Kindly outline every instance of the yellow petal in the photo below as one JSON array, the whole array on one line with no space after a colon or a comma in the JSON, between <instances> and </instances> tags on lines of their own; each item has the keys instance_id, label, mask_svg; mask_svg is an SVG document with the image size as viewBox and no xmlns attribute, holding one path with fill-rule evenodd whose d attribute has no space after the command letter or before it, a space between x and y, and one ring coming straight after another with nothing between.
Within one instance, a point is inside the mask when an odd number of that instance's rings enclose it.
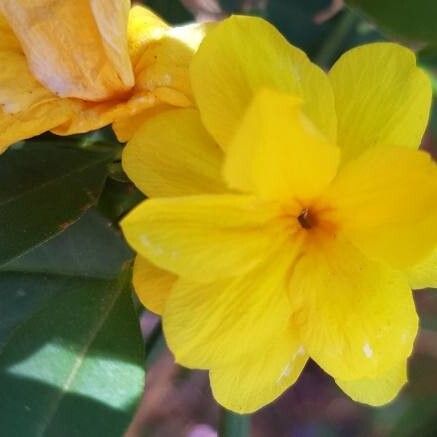
<instances>
[{"instance_id":1,"label":"yellow petal","mask_svg":"<svg viewBox=\"0 0 437 437\"><path fill-rule=\"evenodd\" d=\"M138 54L138 61L134 64L135 84L135 91L154 91L160 100L176 106L187 106L193 102L189 73L189 66L193 57L208 28L206 24L193 24L169 29L161 34L157 39L144 44L142 52Z\"/></svg>"},{"instance_id":2,"label":"yellow petal","mask_svg":"<svg viewBox=\"0 0 437 437\"><path fill-rule=\"evenodd\" d=\"M437 208L437 167L427 153L399 147L380 147L369 149L344 167L334 182L327 196L331 198L330 203L336 208L337 220L341 229L347 237L370 257L382 260L400 268L404 268L414 265L426 256L437 244L437 229L435 225Z\"/></svg>"},{"instance_id":3,"label":"yellow petal","mask_svg":"<svg viewBox=\"0 0 437 437\"><path fill-rule=\"evenodd\" d=\"M408 357L411 353L418 326L418 322L411 291L404 275L383 265L369 260L350 244L334 238L331 242L326 241L324 245L308 251L298 261L291 277L290 292L296 327L300 332L302 341L309 354L327 373L340 380L352 380L377 377Z\"/></svg>"},{"instance_id":4,"label":"yellow petal","mask_svg":"<svg viewBox=\"0 0 437 437\"><path fill-rule=\"evenodd\" d=\"M135 5L130 9L129 13L127 31L128 44L131 61L133 66L135 66L144 50L144 47L152 41L159 39L170 27L159 17L146 7Z\"/></svg>"},{"instance_id":5,"label":"yellow petal","mask_svg":"<svg viewBox=\"0 0 437 437\"><path fill-rule=\"evenodd\" d=\"M0 5L0 10L4 15L20 41L34 75L48 88L61 97L74 97L94 101L110 98L126 91L134 85L134 79L129 57L127 41L127 24L130 0L82 0L54 2L43 0L3 0Z\"/></svg>"},{"instance_id":6,"label":"yellow petal","mask_svg":"<svg viewBox=\"0 0 437 437\"><path fill-rule=\"evenodd\" d=\"M145 257L161 268L196 281L207 282L220 278L239 275L253 268L289 236L284 232L285 224L277 218L279 214L277 206L261 202L251 197L233 195L199 196L153 199L145 201L137 207L122 220L121 225L126 239L136 252Z\"/></svg>"},{"instance_id":7,"label":"yellow petal","mask_svg":"<svg viewBox=\"0 0 437 437\"><path fill-rule=\"evenodd\" d=\"M72 114L68 102L55 96L52 92L46 89L33 77L28 68L25 57L17 40L4 19L0 15L0 63L1 67L0 72L0 153L4 151L10 144L42 133L63 122Z\"/></svg>"},{"instance_id":8,"label":"yellow petal","mask_svg":"<svg viewBox=\"0 0 437 437\"><path fill-rule=\"evenodd\" d=\"M274 257L246 275L210 283L199 283L181 280L175 285L166 304L163 316L163 327L166 340L178 363L191 368L217 368L233 364L238 365L261 349L266 350L275 338L279 337L289 324L290 308L286 286L288 275L296 252L293 248L284 247L282 251L278 251ZM293 346L293 340L291 338L289 352L291 357Z\"/></svg>"},{"instance_id":9,"label":"yellow petal","mask_svg":"<svg viewBox=\"0 0 437 437\"><path fill-rule=\"evenodd\" d=\"M428 121L432 93L429 79L423 71L417 68L414 53L402 46L391 43L374 43L355 48L345 53L332 68L329 75L334 90L338 124L338 143L342 150L342 156L344 161L354 158L367 148L379 145L394 145L418 148Z\"/></svg>"},{"instance_id":10,"label":"yellow petal","mask_svg":"<svg viewBox=\"0 0 437 437\"><path fill-rule=\"evenodd\" d=\"M112 124L112 128L118 141L122 143L128 142L134 135L138 128L142 126L144 122L150 119L156 115L169 109L172 109L172 106L160 102L158 103L155 101L152 107L144 109L137 113L130 115L121 115L114 120Z\"/></svg>"},{"instance_id":11,"label":"yellow petal","mask_svg":"<svg viewBox=\"0 0 437 437\"><path fill-rule=\"evenodd\" d=\"M222 152L203 128L197 111L192 109L177 109L164 112L155 116L141 126L123 151L123 168L131 180L135 183L137 187L150 197L165 196L176 196L196 194L226 192L226 187L221 180Z\"/></svg>"},{"instance_id":12,"label":"yellow petal","mask_svg":"<svg viewBox=\"0 0 437 437\"><path fill-rule=\"evenodd\" d=\"M437 288L437 249L434 249L432 252L417 264L407 270L407 272L411 287L414 289Z\"/></svg>"},{"instance_id":13,"label":"yellow petal","mask_svg":"<svg viewBox=\"0 0 437 437\"><path fill-rule=\"evenodd\" d=\"M306 199L321 193L335 176L339 159L339 149L329 144L302 113L300 100L288 95L265 89L256 94L228 148L225 169L225 177L231 188L258 194L262 197L288 201L293 198Z\"/></svg>"},{"instance_id":14,"label":"yellow petal","mask_svg":"<svg viewBox=\"0 0 437 437\"><path fill-rule=\"evenodd\" d=\"M177 279L176 277L170 273L155 266L145 259L138 255L135 260L133 271L133 285L136 293L141 303L149 310L157 314L161 314L164 310L165 304L172 288Z\"/></svg>"},{"instance_id":15,"label":"yellow petal","mask_svg":"<svg viewBox=\"0 0 437 437\"><path fill-rule=\"evenodd\" d=\"M278 91L302 97L306 114L321 132L331 141L335 142L336 128L336 121L332 90L325 73L309 61L303 52L289 44L275 28L266 21L255 17L234 16L223 21L210 31L194 57L190 72L195 97L204 123L207 129L220 145L225 148L229 145L245 111L256 92L263 88L271 88Z\"/></svg>"},{"instance_id":16,"label":"yellow petal","mask_svg":"<svg viewBox=\"0 0 437 437\"><path fill-rule=\"evenodd\" d=\"M158 114L172 108L171 106L163 104L159 104L157 105L142 111L137 114L129 116L123 116L118 118L113 122L112 127L118 141L124 143L128 141L132 138L139 127L143 125L144 122Z\"/></svg>"},{"instance_id":17,"label":"yellow petal","mask_svg":"<svg viewBox=\"0 0 437 437\"><path fill-rule=\"evenodd\" d=\"M365 378L357 380L345 381L337 380L336 382L343 391L355 401L374 406L380 406L388 403L394 399L407 381L407 373L406 362L402 362L382 375L376 378Z\"/></svg>"},{"instance_id":18,"label":"yellow petal","mask_svg":"<svg viewBox=\"0 0 437 437\"><path fill-rule=\"evenodd\" d=\"M179 91L165 86L166 87L158 87L154 89L153 93L160 102L166 103L170 105L183 108L192 106L192 103L188 97Z\"/></svg>"},{"instance_id":19,"label":"yellow petal","mask_svg":"<svg viewBox=\"0 0 437 437\"><path fill-rule=\"evenodd\" d=\"M218 403L228 409L241 414L251 413L273 401L295 382L300 374L307 360L307 356L303 347L292 330L288 329L273 335L269 343L255 352L242 358L240 362L222 368L214 369L209 372L211 386L213 394Z\"/></svg>"}]
</instances>

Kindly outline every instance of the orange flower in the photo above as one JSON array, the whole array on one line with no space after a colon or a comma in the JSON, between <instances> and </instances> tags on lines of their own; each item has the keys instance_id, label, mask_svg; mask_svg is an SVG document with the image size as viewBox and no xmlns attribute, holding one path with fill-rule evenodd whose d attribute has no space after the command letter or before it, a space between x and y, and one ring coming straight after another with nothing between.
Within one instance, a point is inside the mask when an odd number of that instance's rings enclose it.
<instances>
[{"instance_id":1,"label":"orange flower","mask_svg":"<svg viewBox=\"0 0 437 437\"><path fill-rule=\"evenodd\" d=\"M78 0L74 1L20 0L3 0L0 5L0 60L2 67L0 74L0 153L11 144L49 130L60 135L68 135L97 129L112 123L120 142L129 139L140 122L151 113L169 106L184 107L191 105L192 98L188 75L188 66L193 53L203 36L203 27L196 25L171 28L149 10L139 6L130 8L130 0Z\"/></svg>"}]
</instances>

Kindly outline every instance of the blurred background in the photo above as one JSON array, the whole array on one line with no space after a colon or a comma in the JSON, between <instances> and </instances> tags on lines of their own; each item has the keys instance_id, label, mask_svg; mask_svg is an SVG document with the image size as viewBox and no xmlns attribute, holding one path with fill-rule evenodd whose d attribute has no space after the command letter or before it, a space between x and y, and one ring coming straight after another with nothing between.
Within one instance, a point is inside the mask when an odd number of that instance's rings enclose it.
<instances>
[{"instance_id":1,"label":"blurred background","mask_svg":"<svg viewBox=\"0 0 437 437\"><path fill-rule=\"evenodd\" d=\"M327 375L313 363L309 363L297 383L276 401L251 417L237 416L222 410L212 398L206 372L186 370L176 365L163 340L158 319L151 314L144 313L142 317L142 329L146 343L147 384L143 399L128 431L128 437L212 437L216 436L289 437L368 436L376 437L395 436L437 436L437 294L430 289L415 293L421 321L421 331L416 343L414 356L410 361L409 384L395 401L386 407L373 408L354 403L341 392ZM342 0L150 0L142 2L173 24L220 19L234 13L258 15L268 19L295 45L304 50L313 61L327 70L343 52L354 46L371 41L392 40L408 45L418 53L419 62L431 75L435 92L437 52L429 43L429 27L437 17L436 0L406 1L351 1L353 9L348 8ZM422 146L432 152L436 150L437 136L437 108L434 100L432 120Z\"/></svg>"}]
</instances>

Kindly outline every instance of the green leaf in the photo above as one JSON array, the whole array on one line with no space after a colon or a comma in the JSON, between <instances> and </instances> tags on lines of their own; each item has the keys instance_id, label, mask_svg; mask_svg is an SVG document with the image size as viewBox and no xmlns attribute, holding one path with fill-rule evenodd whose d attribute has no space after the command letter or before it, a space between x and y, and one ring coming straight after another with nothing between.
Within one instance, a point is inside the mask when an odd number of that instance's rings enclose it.
<instances>
[{"instance_id":1,"label":"green leaf","mask_svg":"<svg viewBox=\"0 0 437 437\"><path fill-rule=\"evenodd\" d=\"M0 270L0 281L3 285L0 290L0 348L11 331L41 308L55 293L62 293L74 276L79 277L79 281L87 277L98 279L111 279L116 278L123 264L132 257L132 253L117 230L113 228L110 222L101 216L95 209L91 209L75 223L63 232L41 245L33 249L3 266Z\"/></svg>"},{"instance_id":2,"label":"green leaf","mask_svg":"<svg viewBox=\"0 0 437 437\"><path fill-rule=\"evenodd\" d=\"M123 264L132 257L132 253L117 230L113 228L110 222L101 216L95 209L91 209L73 225L57 236L3 266L0 270L0 281L5 281L0 289L0 350L4 340L16 326L41 308L45 301L56 293L60 293L65 289L63 280L71 281L71 276L78 276L79 279L88 277L104 279L112 279L117 276ZM32 275L28 273L38 273L43 275ZM17 275L18 271L24 274Z\"/></svg>"},{"instance_id":3,"label":"green leaf","mask_svg":"<svg viewBox=\"0 0 437 437\"><path fill-rule=\"evenodd\" d=\"M65 288L62 282L62 277L58 278L54 277L34 275L29 274L25 275L19 275L15 273L1 272L0 277L0 351L7 342L8 338L14 330L22 323L43 307L47 300L58 292L62 292ZM68 283L71 278L66 278Z\"/></svg>"},{"instance_id":4,"label":"green leaf","mask_svg":"<svg viewBox=\"0 0 437 437\"><path fill-rule=\"evenodd\" d=\"M13 331L2 351L0 357L0 434L11 436L76 436L93 435L120 436L126 428L143 388L143 344L136 315L131 301L129 269L125 268L116 280L108 280L60 276L28 275L17 273L1 273L0 282L2 293L6 290L12 295L17 292L17 286L29 293L36 291L26 287L30 284L42 294L48 283L56 292L45 292L44 302L39 304L39 310Z\"/></svg>"},{"instance_id":5,"label":"green leaf","mask_svg":"<svg viewBox=\"0 0 437 437\"><path fill-rule=\"evenodd\" d=\"M95 209L91 208L75 223L60 234L1 267L0 271L8 271L30 273L43 273L55 275L62 275L101 278L105 279L114 278L118 273L123 263L134 256L118 230L106 219L99 214Z\"/></svg>"},{"instance_id":6,"label":"green leaf","mask_svg":"<svg viewBox=\"0 0 437 437\"><path fill-rule=\"evenodd\" d=\"M342 10L338 12L330 12L332 8L332 0L270 0L266 5L266 9L262 14L277 27L287 38L293 44L300 48L315 62L326 68L330 67L335 60L345 51L359 44L381 39L379 33L362 21L358 15L348 10Z\"/></svg>"},{"instance_id":7,"label":"green leaf","mask_svg":"<svg viewBox=\"0 0 437 437\"><path fill-rule=\"evenodd\" d=\"M62 147L59 143L52 142L48 143L31 143L19 148L12 148L0 157L0 266L62 231L75 221L89 208L97 202L107 174L108 164L114 153L103 148L101 152L66 147Z\"/></svg>"},{"instance_id":8,"label":"green leaf","mask_svg":"<svg viewBox=\"0 0 437 437\"><path fill-rule=\"evenodd\" d=\"M401 1L397 0L346 0L346 3L357 8L383 28L390 32L409 40L425 43L437 43L437 28L436 24L437 10L437 2L434 0L405 0Z\"/></svg>"},{"instance_id":9,"label":"green leaf","mask_svg":"<svg viewBox=\"0 0 437 437\"><path fill-rule=\"evenodd\" d=\"M193 16L185 7L180 0L143 0L143 4L151 9L166 21L172 24L181 24L186 23L193 20Z\"/></svg>"},{"instance_id":10,"label":"green leaf","mask_svg":"<svg viewBox=\"0 0 437 437\"><path fill-rule=\"evenodd\" d=\"M426 70L430 78L433 91L435 97L437 94L437 45L429 46L424 49L419 51L417 54L418 59L418 63L422 68ZM433 115L435 115L434 112L433 110Z\"/></svg>"},{"instance_id":11,"label":"green leaf","mask_svg":"<svg viewBox=\"0 0 437 437\"><path fill-rule=\"evenodd\" d=\"M272 0L267 3L267 7L265 12L266 18L274 24L287 38L292 44L296 45L302 49L311 57L318 52L325 39L336 26L336 19L327 21L319 24L315 22L316 15L329 6L331 2L330 0L310 0L306 1L296 0Z\"/></svg>"},{"instance_id":12,"label":"green leaf","mask_svg":"<svg viewBox=\"0 0 437 437\"><path fill-rule=\"evenodd\" d=\"M0 381L2 388L0 395L0 435L78 436L87 435L121 435L129 422L138 397L143 389L144 346L138 327L138 320L130 297L128 272L123 272L122 277L114 281L124 261L132 256L119 232L95 210L91 209L78 221L62 233L4 266L0 276ZM72 361L76 363L77 371L65 388L71 371Z\"/></svg>"},{"instance_id":13,"label":"green leaf","mask_svg":"<svg viewBox=\"0 0 437 437\"><path fill-rule=\"evenodd\" d=\"M98 209L107 217L114 222L118 222L122 216L143 200L146 198L132 183L125 183L109 178L106 182L105 187L99 200Z\"/></svg>"}]
</instances>

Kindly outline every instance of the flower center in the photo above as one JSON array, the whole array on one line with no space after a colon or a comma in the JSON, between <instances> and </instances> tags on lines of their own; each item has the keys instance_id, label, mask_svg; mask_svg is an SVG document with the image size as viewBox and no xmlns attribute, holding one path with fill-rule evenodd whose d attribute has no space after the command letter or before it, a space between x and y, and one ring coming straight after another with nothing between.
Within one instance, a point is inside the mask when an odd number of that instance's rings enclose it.
<instances>
[{"instance_id":1,"label":"flower center","mask_svg":"<svg viewBox=\"0 0 437 437\"><path fill-rule=\"evenodd\" d=\"M298 221L302 228L306 229L310 229L316 226L317 224L317 218L313 212L308 208L304 208L301 212L297 218Z\"/></svg>"}]
</instances>

